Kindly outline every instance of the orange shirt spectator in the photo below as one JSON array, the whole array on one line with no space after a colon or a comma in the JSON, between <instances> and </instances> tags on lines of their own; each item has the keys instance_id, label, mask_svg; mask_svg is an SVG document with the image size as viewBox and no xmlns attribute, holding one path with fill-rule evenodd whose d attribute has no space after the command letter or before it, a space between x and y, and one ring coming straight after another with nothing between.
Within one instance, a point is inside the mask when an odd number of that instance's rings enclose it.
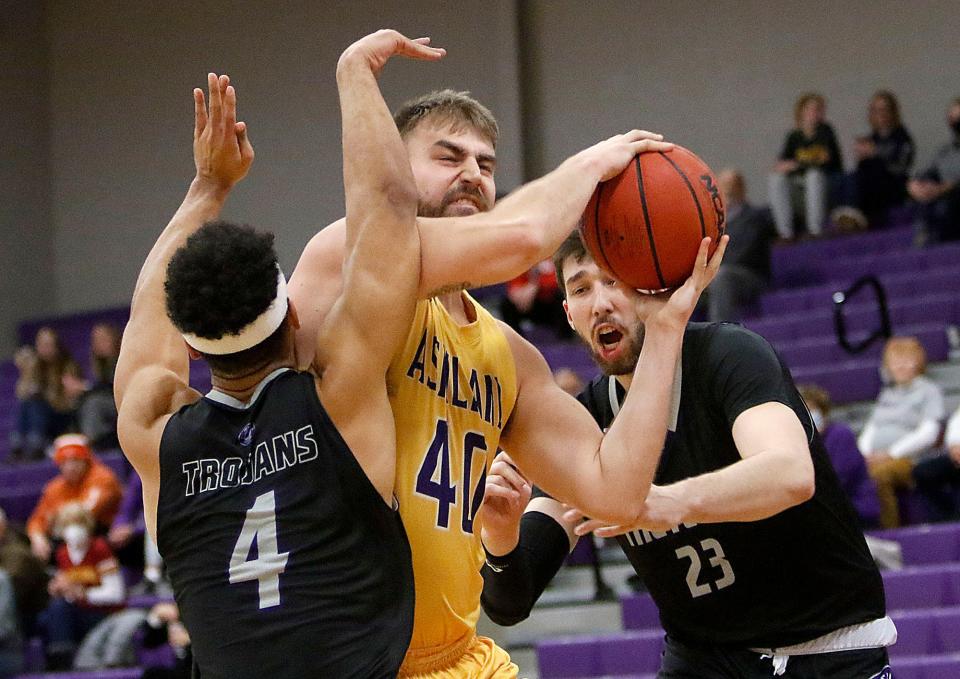
<instances>
[{"instance_id":1,"label":"orange shirt spectator","mask_svg":"<svg viewBox=\"0 0 960 679\"><path fill-rule=\"evenodd\" d=\"M57 438L54 443L54 458L62 472L47 484L38 504L27 523L27 530L35 556L45 561L49 560L51 549L49 534L54 520L61 508L67 503L78 502L90 511L99 526L109 526L117 512L122 495L122 487L114 473L94 456L85 437L79 435L69 434Z\"/></svg>"}]
</instances>

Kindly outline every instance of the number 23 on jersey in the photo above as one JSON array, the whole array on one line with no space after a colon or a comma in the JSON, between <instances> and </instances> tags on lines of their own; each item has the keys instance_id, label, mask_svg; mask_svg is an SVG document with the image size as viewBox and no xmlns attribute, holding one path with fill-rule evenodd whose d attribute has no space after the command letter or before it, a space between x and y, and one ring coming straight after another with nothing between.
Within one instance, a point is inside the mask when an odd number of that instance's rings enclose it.
<instances>
[{"instance_id":1,"label":"number 23 on jersey","mask_svg":"<svg viewBox=\"0 0 960 679\"><path fill-rule=\"evenodd\" d=\"M437 503L436 526L445 529L450 529L451 516L459 507L459 528L465 533L472 534L475 515L481 504L484 495L488 446L483 434L467 430L462 441L450 441L448 422L438 418L433 439L428 446L417 474L415 490L418 495L434 499ZM472 483L473 469L475 459L479 467L479 477ZM455 466L462 460L459 471Z\"/></svg>"}]
</instances>

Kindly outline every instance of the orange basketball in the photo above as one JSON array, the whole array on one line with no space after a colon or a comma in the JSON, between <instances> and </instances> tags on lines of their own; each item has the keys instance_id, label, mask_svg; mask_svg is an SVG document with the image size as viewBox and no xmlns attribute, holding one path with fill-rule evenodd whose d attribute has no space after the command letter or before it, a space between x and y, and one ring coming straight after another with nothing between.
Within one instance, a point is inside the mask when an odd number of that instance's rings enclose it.
<instances>
[{"instance_id":1,"label":"orange basketball","mask_svg":"<svg viewBox=\"0 0 960 679\"><path fill-rule=\"evenodd\" d=\"M620 175L598 186L588 205L581 223L581 233L586 246L599 266L633 288L651 290L680 286L692 272L701 239L711 237L711 255L724 231L725 225L724 204L714 174L702 160L687 149L677 146L672 151L640 153Z\"/></svg>"}]
</instances>

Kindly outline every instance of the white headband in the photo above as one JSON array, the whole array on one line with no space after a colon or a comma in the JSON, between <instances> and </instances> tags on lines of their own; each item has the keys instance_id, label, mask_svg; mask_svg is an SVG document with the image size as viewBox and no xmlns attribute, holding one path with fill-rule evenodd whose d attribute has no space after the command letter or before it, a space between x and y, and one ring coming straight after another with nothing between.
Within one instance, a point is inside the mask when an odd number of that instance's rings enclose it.
<instances>
[{"instance_id":1,"label":"white headband","mask_svg":"<svg viewBox=\"0 0 960 679\"><path fill-rule=\"evenodd\" d=\"M274 299L266 310L250 323L234 334L226 334L217 339L205 338L189 333L183 333L184 340L193 348L201 353L213 355L223 355L235 353L251 348L269 337L282 323L287 313L288 301L286 279L278 266L278 272L276 294Z\"/></svg>"}]
</instances>

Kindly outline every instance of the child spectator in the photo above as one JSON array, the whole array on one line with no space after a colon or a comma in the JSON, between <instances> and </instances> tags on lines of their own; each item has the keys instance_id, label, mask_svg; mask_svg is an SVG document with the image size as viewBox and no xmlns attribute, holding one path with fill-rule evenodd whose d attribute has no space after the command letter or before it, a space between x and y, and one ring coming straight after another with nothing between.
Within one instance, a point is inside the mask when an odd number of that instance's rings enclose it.
<instances>
[{"instance_id":1,"label":"child spectator","mask_svg":"<svg viewBox=\"0 0 960 679\"><path fill-rule=\"evenodd\" d=\"M64 378L78 378L80 374L78 367L64 347L55 331L47 326L37 332L34 348L23 347L15 354L15 362L20 374L16 386L17 407L15 428L11 433L10 446L12 460L41 459L50 440L67 429L72 422L76 401L64 390Z\"/></svg>"},{"instance_id":2,"label":"child spectator","mask_svg":"<svg viewBox=\"0 0 960 679\"><path fill-rule=\"evenodd\" d=\"M810 235L820 236L828 205L830 182L843 168L841 153L834 130L825 120L826 103L823 96L815 93L805 93L797 100L794 111L796 126L787 136L774 172L769 179L769 198L776 228L782 238L791 239L795 236L794 222L796 213L803 212L807 231Z\"/></svg>"},{"instance_id":3,"label":"child spectator","mask_svg":"<svg viewBox=\"0 0 960 679\"><path fill-rule=\"evenodd\" d=\"M51 546L49 536L53 522L63 506L72 502L80 502L92 515L96 524L102 532L107 530L115 517L122 495L122 488L112 470L95 458L85 437L77 434L68 434L57 438L54 443L54 459L60 468L60 474L47 483L38 504L27 523L27 531L34 554L45 562L50 558Z\"/></svg>"},{"instance_id":4,"label":"child spectator","mask_svg":"<svg viewBox=\"0 0 960 679\"><path fill-rule=\"evenodd\" d=\"M882 389L872 413L858 440L860 449L865 457L870 474L876 483L880 506L880 523L883 528L892 528L901 525L895 490L912 487L913 479L912 474L915 463L936 443L944 414L944 403L941 388L924 376L926 365L926 352L915 337L894 337L887 341L883 356L883 371L892 383Z\"/></svg>"},{"instance_id":5,"label":"child spectator","mask_svg":"<svg viewBox=\"0 0 960 679\"><path fill-rule=\"evenodd\" d=\"M839 479L841 486L851 501L859 517L863 528L875 528L879 522L880 507L875 485L868 472L864 458L858 447L855 434L846 424L830 419L832 403L826 391L814 385L802 385L797 388L806 403Z\"/></svg>"},{"instance_id":6,"label":"child spectator","mask_svg":"<svg viewBox=\"0 0 960 679\"><path fill-rule=\"evenodd\" d=\"M55 554L57 570L49 585L51 602L39 618L46 641L47 669L66 669L70 667L74 651L86 634L111 613L121 607L125 599L125 589L116 559L104 539L94 535L95 520L90 511L80 503L73 502L62 506L56 517L56 532L64 541Z\"/></svg>"}]
</instances>

